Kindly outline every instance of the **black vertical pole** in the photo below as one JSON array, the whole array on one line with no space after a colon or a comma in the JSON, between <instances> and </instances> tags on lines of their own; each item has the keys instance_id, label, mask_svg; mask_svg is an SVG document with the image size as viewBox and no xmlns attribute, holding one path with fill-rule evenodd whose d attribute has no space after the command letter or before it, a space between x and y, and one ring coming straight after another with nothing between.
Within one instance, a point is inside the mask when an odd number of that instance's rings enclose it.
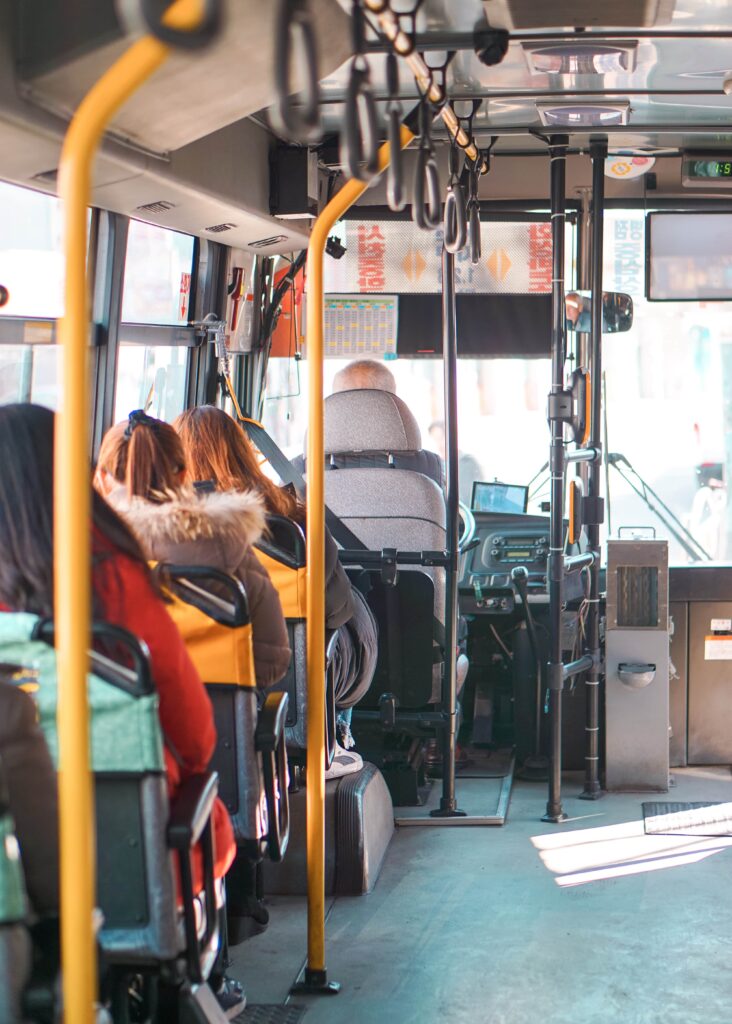
<instances>
[{"instance_id":1,"label":"black vertical pole","mask_svg":"<svg viewBox=\"0 0 732 1024\"><path fill-rule=\"evenodd\" d=\"M593 142L590 149L593 163L591 278L592 310L590 351L591 407L590 444L597 453L589 468L586 514L588 543L596 558L590 569L590 588L585 647L584 652L593 656L593 667L586 675L586 728L585 781L581 798L596 799L602 795L599 774L600 669L601 664L599 627L600 615L599 599L600 591L600 526L603 520L603 502L600 496L602 469L602 384L603 258L604 174L607 146L606 142Z\"/></svg>"},{"instance_id":2,"label":"black vertical pole","mask_svg":"<svg viewBox=\"0 0 732 1024\"><path fill-rule=\"evenodd\" d=\"M444 387L446 488L446 537L445 548L447 553L445 619L445 663L442 694L443 732L443 785L440 808L430 813L436 817L463 816L464 812L458 810L455 793L455 770L457 703L456 652L458 605L458 580L459 506L457 404L457 353L454 255L442 247L442 319Z\"/></svg>"},{"instance_id":3,"label":"black vertical pole","mask_svg":"<svg viewBox=\"0 0 732 1024\"><path fill-rule=\"evenodd\" d=\"M547 678L550 724L550 765L548 803L544 820L557 823L566 819L561 803L562 705L563 676L562 653L562 615L564 572L564 534L563 511L565 477L564 424L567 418L564 403L565 325L564 272L565 256L565 183L567 136L551 136L550 141L550 176L552 232L552 334L551 338L552 380L548 411L551 435L549 464L551 477L550 538L548 569L550 636Z\"/></svg>"}]
</instances>

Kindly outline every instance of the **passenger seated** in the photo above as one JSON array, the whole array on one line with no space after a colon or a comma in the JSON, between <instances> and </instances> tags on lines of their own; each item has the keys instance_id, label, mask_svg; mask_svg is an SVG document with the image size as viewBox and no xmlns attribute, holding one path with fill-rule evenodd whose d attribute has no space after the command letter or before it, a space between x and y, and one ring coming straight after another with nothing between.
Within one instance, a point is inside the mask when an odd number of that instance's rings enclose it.
<instances>
[{"instance_id":1,"label":"passenger seated","mask_svg":"<svg viewBox=\"0 0 732 1024\"><path fill-rule=\"evenodd\" d=\"M98 493L92 490L92 616L127 629L145 643L149 650L153 676L159 696L159 715L165 743L165 765L171 799L185 778L205 771L213 754L216 738L211 704L179 634L151 578L147 562L131 530ZM53 479L54 413L45 408L29 404L0 405L0 603L5 611L27 611L43 617L53 617ZM222 878L233 860L235 847L231 823L223 803L217 799L213 817L216 878ZM43 904L57 900L51 889L36 890L36 896ZM33 877L49 868L46 859L32 869ZM55 854L54 843L48 839L48 858ZM27 806L18 818L22 824L31 810ZM231 989L222 981L227 1000ZM25 780L25 800L30 787Z\"/></svg>"},{"instance_id":2,"label":"passenger seated","mask_svg":"<svg viewBox=\"0 0 732 1024\"><path fill-rule=\"evenodd\" d=\"M263 689L281 680L289 665L290 649L279 597L264 567L258 561L251 547L264 529L265 509L261 498L250 489L239 493L200 494L186 484L186 460L180 438L172 426L136 410L127 421L112 427L102 440L95 483L135 533L149 559L183 565L202 565L220 569L242 581L246 590L252 626L256 682Z\"/></svg>"},{"instance_id":3,"label":"passenger seated","mask_svg":"<svg viewBox=\"0 0 732 1024\"><path fill-rule=\"evenodd\" d=\"M329 452L326 457L326 469L384 467L389 466L396 469L407 469L419 472L435 481L440 487L444 487L443 463L435 452L423 450L409 451L392 451L374 450L366 446L363 451ZM393 375L384 363L366 359L353 361L336 373L333 382L333 395L354 391L374 390L393 395L397 403L402 402L396 395L396 383ZM292 460L295 467L305 475L305 457L299 457Z\"/></svg>"},{"instance_id":4,"label":"passenger seated","mask_svg":"<svg viewBox=\"0 0 732 1024\"><path fill-rule=\"evenodd\" d=\"M18 1004L31 973L51 989L60 969L59 903L59 845L56 774L46 742L37 721L36 709L32 698L10 682L19 666L0 664L0 769L18 842L29 908L28 926L32 940L32 949L21 974L13 961L10 992L0 994L0 1005L4 1005L3 996Z\"/></svg>"},{"instance_id":5,"label":"passenger seated","mask_svg":"<svg viewBox=\"0 0 732 1024\"><path fill-rule=\"evenodd\" d=\"M333 778L360 770L364 764L361 757L351 749L350 712L370 687L375 669L377 654L377 632L375 620L363 596L351 584L339 560L336 544L326 528L325 548L326 610L326 629L337 631L335 659L335 699L339 717L340 742L327 777ZM175 422L184 446L187 464L196 481L213 481L218 490L230 492L254 489L261 497L268 513L286 516L305 528L305 508L291 489L278 487L261 471L253 450L241 427L223 411L212 406L203 406L185 411Z\"/></svg>"}]
</instances>

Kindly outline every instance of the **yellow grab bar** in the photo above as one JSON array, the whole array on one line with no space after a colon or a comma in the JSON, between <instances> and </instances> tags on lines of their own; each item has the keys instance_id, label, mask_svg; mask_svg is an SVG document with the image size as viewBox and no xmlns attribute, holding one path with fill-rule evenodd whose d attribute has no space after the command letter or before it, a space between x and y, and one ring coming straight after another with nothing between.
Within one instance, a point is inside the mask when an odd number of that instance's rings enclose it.
<instances>
[{"instance_id":1,"label":"yellow grab bar","mask_svg":"<svg viewBox=\"0 0 732 1024\"><path fill-rule=\"evenodd\" d=\"M59 171L59 194L64 206L65 312L58 331L62 348L62 406L56 429L54 507L54 562L56 641L60 698L58 706L61 918L64 1019L71 1024L92 1024L97 993L96 956L92 917L95 902L94 809L88 746L88 714L86 682L90 636L90 494L89 433L90 403L88 366L89 352L89 311L86 270L87 222L92 162L103 134L114 113L165 60L171 49L148 35L133 44L97 82L82 101L69 126L62 149ZM199 25L203 12L202 0L179 0L164 14L167 25L188 31Z\"/></svg>"},{"instance_id":2,"label":"yellow grab bar","mask_svg":"<svg viewBox=\"0 0 732 1024\"><path fill-rule=\"evenodd\" d=\"M307 289L307 348L309 413L307 459L307 529L306 546L307 568L307 668L308 676L307 733L307 779L306 796L308 903L308 956L303 988L326 989L325 946L325 837L324 814L325 788L324 770L325 726L323 710L325 703L325 586L323 372L324 347L323 342L323 262L326 240L334 224L368 187L367 183L353 179L348 181L326 206L314 223L309 243L306 269ZM378 157L378 174L388 167L390 154L389 143L380 146ZM401 131L401 148L405 148L415 136L403 125Z\"/></svg>"}]
</instances>

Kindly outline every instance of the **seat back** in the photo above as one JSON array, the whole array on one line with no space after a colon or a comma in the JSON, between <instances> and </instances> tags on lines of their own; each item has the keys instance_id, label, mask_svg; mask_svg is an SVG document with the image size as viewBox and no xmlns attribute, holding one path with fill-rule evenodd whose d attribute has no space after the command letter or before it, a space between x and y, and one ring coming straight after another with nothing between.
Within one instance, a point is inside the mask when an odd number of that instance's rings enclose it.
<instances>
[{"instance_id":1,"label":"seat back","mask_svg":"<svg viewBox=\"0 0 732 1024\"><path fill-rule=\"evenodd\" d=\"M329 507L369 550L378 551L388 548L405 551L443 551L445 546L445 508L442 492L435 483L420 474L405 470L371 469L347 469L325 474L326 501ZM416 707L439 700L441 687L441 657L445 611L445 569L437 567L425 569L417 566L400 566L395 590L400 592L411 574L421 576L422 583L411 582L401 597L390 603L391 614L385 616L383 605L374 602L373 592L366 596L379 625L380 664L390 645L389 635L393 629L397 635L391 640L391 647L405 637L411 616L403 617L401 610L409 610L410 594L417 598L429 628L426 656L430 668L425 677L422 672L422 659L407 661L401 683L394 692L402 706ZM372 690L381 676L377 671ZM424 582L425 578L429 579L429 590Z\"/></svg>"},{"instance_id":2,"label":"seat back","mask_svg":"<svg viewBox=\"0 0 732 1024\"><path fill-rule=\"evenodd\" d=\"M407 406L394 394L378 390L361 389L331 394L324 403L324 449L333 469L325 477L326 504L369 550L378 551L389 548L404 551L443 550L445 546L445 502L441 487L428 474L437 457L422 450L419 426ZM371 700L384 677L386 652L391 652L390 689L403 707L416 707L440 699L442 669L440 665L445 616L445 572L444 568L399 567L398 598L384 591L382 600L375 596L382 591L375 587L369 600L379 624L380 646L379 667L370 693ZM417 600L434 629L423 656L406 661L406 673L398 680L394 651L403 651L408 621L412 621L410 600ZM432 586L432 610L428 613L429 596L426 581L411 581L402 593L402 580L416 572L429 575ZM390 613L384 614L384 600L388 605ZM430 668L425 670L425 656Z\"/></svg>"},{"instance_id":3,"label":"seat back","mask_svg":"<svg viewBox=\"0 0 732 1024\"><path fill-rule=\"evenodd\" d=\"M290 519L276 514L267 518L268 534L257 543L257 557L266 569L279 595L286 622L292 655L286 675L272 690L288 694L288 712L286 726L287 747L291 758L300 761L304 759L307 743L307 645L306 542L302 528ZM329 766L335 750L335 701L332 654L334 639L332 638L326 649L326 759Z\"/></svg>"},{"instance_id":4,"label":"seat back","mask_svg":"<svg viewBox=\"0 0 732 1024\"><path fill-rule=\"evenodd\" d=\"M283 855L289 828L289 812L284 760L280 759L279 746L284 758L284 725L288 696L280 695L264 707L265 719L278 720L280 732L263 739L270 726L262 719L258 707L251 624L245 589L241 581L210 567L165 565L158 570L170 600L168 609L182 635L191 658L205 684L213 706L217 735L217 745L210 767L219 774L221 796L230 814L237 843L250 858L257 859L267 852L276 859Z\"/></svg>"},{"instance_id":5,"label":"seat back","mask_svg":"<svg viewBox=\"0 0 732 1024\"><path fill-rule=\"evenodd\" d=\"M104 624L93 625L95 642L105 653L91 652L92 670L88 678L88 698L90 710L90 752L95 784L97 840L97 902L105 916L100 941L110 962L137 965L173 960L182 953L185 946L177 904L175 870L166 837L169 808L157 698L149 669L146 649L126 631ZM31 694L37 704L40 725L54 762L58 766L58 737L56 725L58 690L52 623L27 613L0 615L0 662L17 667L10 680Z\"/></svg>"},{"instance_id":6,"label":"seat back","mask_svg":"<svg viewBox=\"0 0 732 1024\"><path fill-rule=\"evenodd\" d=\"M0 1023L5 1024L19 1024L21 1017L21 994L30 974L30 941L25 925L27 914L27 903L19 848L16 840L0 763Z\"/></svg>"}]
</instances>

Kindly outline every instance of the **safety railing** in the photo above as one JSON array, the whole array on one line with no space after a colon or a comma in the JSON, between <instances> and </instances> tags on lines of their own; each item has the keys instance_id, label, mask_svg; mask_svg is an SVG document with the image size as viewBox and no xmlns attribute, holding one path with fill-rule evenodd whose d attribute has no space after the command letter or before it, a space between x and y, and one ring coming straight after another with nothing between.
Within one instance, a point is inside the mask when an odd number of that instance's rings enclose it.
<instances>
[{"instance_id":1,"label":"safety railing","mask_svg":"<svg viewBox=\"0 0 732 1024\"><path fill-rule=\"evenodd\" d=\"M176 0L164 15L166 42L149 34L135 42L94 85L82 101L69 126L63 146L59 170L59 191L64 210L65 312L59 331L62 353L62 399L56 435L54 499L54 558L56 637L60 694L58 721L60 755L59 776L62 959L64 1019L75 1024L92 1024L97 991L96 958L93 920L96 886L94 855L94 810L88 746L88 714L86 684L90 630L90 506L89 427L91 410L88 368L88 349L90 329L86 257L86 228L93 160L107 126L117 110L165 60L176 41L209 20L203 42L214 27L209 16L216 5L202 0Z\"/></svg>"},{"instance_id":2,"label":"safety railing","mask_svg":"<svg viewBox=\"0 0 732 1024\"><path fill-rule=\"evenodd\" d=\"M324 321L324 294L323 265L326 241L334 224L365 191L369 184L351 178L325 207L314 223L309 243L307 261L307 337L309 414L307 456L308 474L306 547L308 620L307 629L308 706L307 713L307 787L306 794L308 901L308 937L307 960L303 975L296 985L298 991L338 991L336 983L328 982L325 957L325 829L324 820L325 786L323 752L325 748L325 725L322 711L325 701L325 654L323 640L325 633L325 507L323 399ZM378 174L389 165L390 147L386 142L378 151ZM400 146L405 148L413 138L412 132L403 125L400 132Z\"/></svg>"}]
</instances>

